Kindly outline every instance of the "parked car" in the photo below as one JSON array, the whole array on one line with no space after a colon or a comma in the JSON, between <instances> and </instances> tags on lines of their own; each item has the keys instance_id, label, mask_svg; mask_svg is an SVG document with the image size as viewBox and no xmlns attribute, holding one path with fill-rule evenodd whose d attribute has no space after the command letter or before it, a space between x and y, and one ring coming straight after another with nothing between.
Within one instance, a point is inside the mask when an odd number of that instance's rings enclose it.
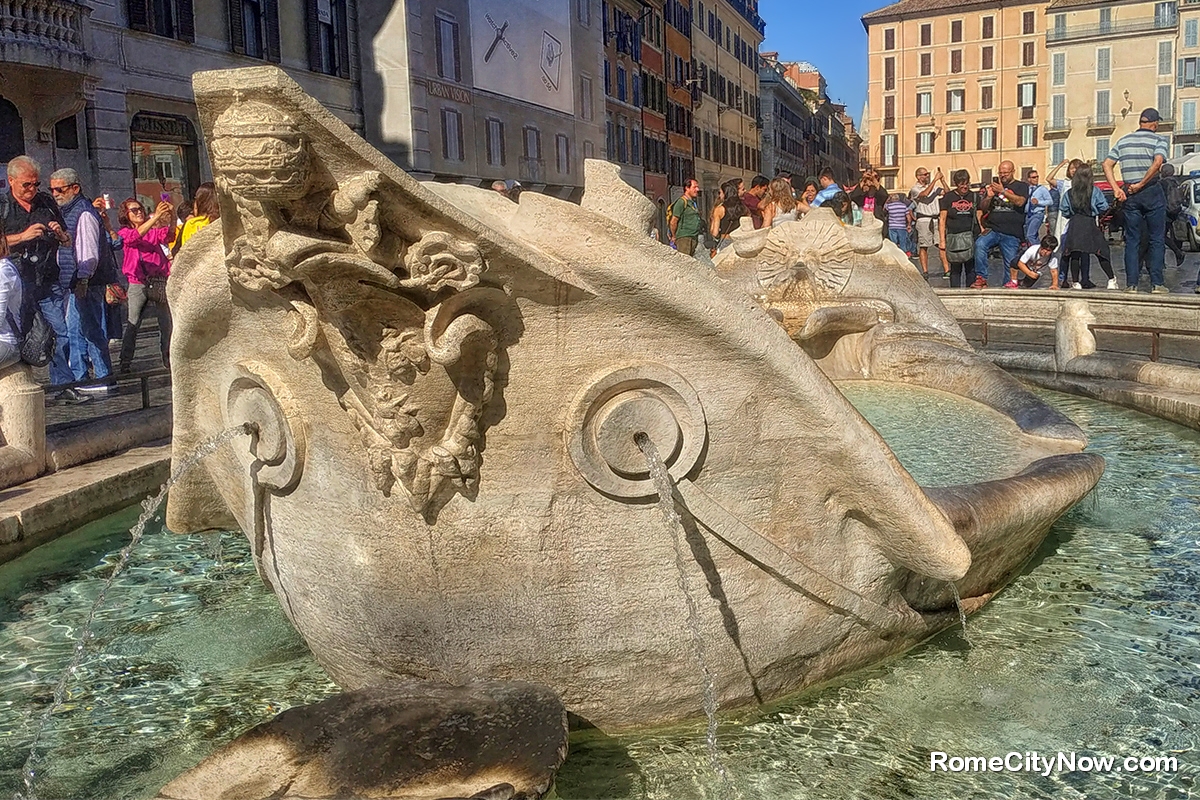
<instances>
[{"instance_id":1,"label":"parked car","mask_svg":"<svg viewBox=\"0 0 1200 800\"><path fill-rule=\"evenodd\" d=\"M1180 243L1186 245L1193 251L1200 251L1200 175L1187 178L1180 183L1185 193L1185 204L1183 212L1175 222L1175 231L1176 237Z\"/></svg>"}]
</instances>

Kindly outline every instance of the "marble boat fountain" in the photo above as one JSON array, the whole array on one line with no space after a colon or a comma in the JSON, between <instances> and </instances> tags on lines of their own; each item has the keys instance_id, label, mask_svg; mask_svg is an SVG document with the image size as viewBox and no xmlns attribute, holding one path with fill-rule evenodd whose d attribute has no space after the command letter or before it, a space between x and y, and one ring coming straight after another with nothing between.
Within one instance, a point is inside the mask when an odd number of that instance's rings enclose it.
<instances>
[{"instance_id":1,"label":"marble boat fountain","mask_svg":"<svg viewBox=\"0 0 1200 800\"><path fill-rule=\"evenodd\" d=\"M1092 489L1105 467L1076 426L973 353L955 322L879 228L847 229L825 211L765 232L740 231L714 272L648 237L653 207L606 163L588 162L582 207L527 191L517 204L475 187L418 183L367 145L275 68L197 74L195 89L223 214L180 255L169 288L173 312L174 446L177 459L223 428L251 421L259 428L188 474L170 494L168 526L180 532L237 526L247 533L261 576L328 674L347 691L412 677L456 684L478 679L527 681L552 688L576 717L608 731L655 725L703 714L703 697L670 540L657 513L655 488L633 435L644 431L665 456L690 548L686 564L720 708L765 702L898 653L958 620L952 582L969 613L981 607L1030 557L1056 519ZM922 489L834 383L864 378L921 384L968 397L994 409L996 429L1021 439L1025 457L1005 480Z\"/></svg>"}]
</instances>

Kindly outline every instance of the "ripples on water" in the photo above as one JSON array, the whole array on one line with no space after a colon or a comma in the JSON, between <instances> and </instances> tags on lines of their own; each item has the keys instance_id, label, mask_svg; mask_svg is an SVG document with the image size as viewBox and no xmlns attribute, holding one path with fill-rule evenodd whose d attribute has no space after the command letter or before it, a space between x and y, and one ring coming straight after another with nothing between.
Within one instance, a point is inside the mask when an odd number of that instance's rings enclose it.
<instances>
[{"instance_id":1,"label":"ripples on water","mask_svg":"<svg viewBox=\"0 0 1200 800\"><path fill-rule=\"evenodd\" d=\"M43 737L37 791L40 799L152 797L161 786L236 735L292 705L320 700L335 691L256 574L245 538L239 533L224 533L217 549L213 536L179 536L162 531L161 522L152 523L125 572L118 577L94 623L94 637L64 706L53 716ZM36 720L51 701L54 685L67 663L93 600L113 567L140 509L134 508L87 526L0 569L0 791L15 792Z\"/></svg>"},{"instance_id":2,"label":"ripples on water","mask_svg":"<svg viewBox=\"0 0 1200 800\"><path fill-rule=\"evenodd\" d=\"M1200 747L1200 434L1141 414L1084 399L1046 392L1041 395L1086 430L1092 450L1105 456L1108 468L1095 494L1062 517L1031 564L993 603L971 619L971 647L954 628L896 660L842 679L841 683L723 723L719 736L741 797L768 800L798 798L889 800L904 798L1077 798L1091 800L1195 797ZM999 477L996 461L1013 445L998 438L985 410L936 391L862 384L848 392L856 406L880 428L902 462L923 485L945 484ZM703 729L698 725L649 735L609 738L594 732L578 732L557 786L562 800L625 798L668 800L714 797L713 780L705 771ZM1060 773L1047 777L1018 773L954 774L929 772L929 752L991 756L1027 750L1120 756L1176 755L1179 773L1150 775Z\"/></svg>"},{"instance_id":3,"label":"ripples on water","mask_svg":"<svg viewBox=\"0 0 1200 800\"><path fill-rule=\"evenodd\" d=\"M719 741L738 796L746 799L1055 798L1180 798L1196 796L1200 675L1200 434L1140 414L1083 399L1045 393L1044 397L1082 426L1109 465L1093 501L1086 500L1059 520L1035 560L997 600L971 619L971 647L954 628L902 657L844 679L838 684L723 722ZM203 538L149 533L100 615L97 636L69 702L47 730L41 798L151 797L160 786L231 738L289 706L319 700L335 691L256 576L242 535L224 535L221 558ZM54 681L70 657L76 629L137 513L135 508L38 550L0 570L0 778L15 791L31 722L49 700ZM556 789L561 800L685 800L716 797L718 787L706 751L704 723L619 738L577 731ZM904 465L926 485L993 478L1009 444L962 419L988 420L978 407L935 392L864 384L851 390L852 400L879 426ZM1181 772L1161 775L930 774L931 751L990 756L1027 750L1115 755L1177 755Z\"/></svg>"}]
</instances>

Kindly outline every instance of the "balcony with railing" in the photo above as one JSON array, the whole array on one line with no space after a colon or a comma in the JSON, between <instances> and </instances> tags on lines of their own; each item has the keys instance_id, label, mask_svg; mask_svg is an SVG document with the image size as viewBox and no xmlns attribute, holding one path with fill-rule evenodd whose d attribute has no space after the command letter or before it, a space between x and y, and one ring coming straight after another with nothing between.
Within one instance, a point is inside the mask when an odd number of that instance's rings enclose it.
<instances>
[{"instance_id":1,"label":"balcony with railing","mask_svg":"<svg viewBox=\"0 0 1200 800\"><path fill-rule=\"evenodd\" d=\"M1072 128L1072 121L1067 118L1055 118L1045 121L1043 129L1043 139L1057 139L1066 138L1070 135Z\"/></svg>"},{"instance_id":2,"label":"balcony with railing","mask_svg":"<svg viewBox=\"0 0 1200 800\"><path fill-rule=\"evenodd\" d=\"M91 10L88 6L66 0L0 0L0 63L50 68L86 74L91 60L86 51L86 28Z\"/></svg>"},{"instance_id":3,"label":"balcony with railing","mask_svg":"<svg viewBox=\"0 0 1200 800\"><path fill-rule=\"evenodd\" d=\"M1106 38L1147 32L1177 30L1178 26L1178 14L1160 14L1150 18L1085 25L1051 27L1047 30L1046 37L1047 44L1102 37Z\"/></svg>"},{"instance_id":4,"label":"balcony with railing","mask_svg":"<svg viewBox=\"0 0 1200 800\"><path fill-rule=\"evenodd\" d=\"M520 157L518 167L518 177L520 181L526 184L541 183L545 182L546 171L545 160L538 158ZM616 160L612 158L608 160Z\"/></svg>"},{"instance_id":5,"label":"balcony with railing","mask_svg":"<svg viewBox=\"0 0 1200 800\"><path fill-rule=\"evenodd\" d=\"M760 35L765 35L765 23L755 8L752 8L750 4L744 0L727 0L730 6L741 16L754 27Z\"/></svg>"},{"instance_id":6,"label":"balcony with railing","mask_svg":"<svg viewBox=\"0 0 1200 800\"><path fill-rule=\"evenodd\" d=\"M1111 132L1115 130L1116 122L1112 114L1099 114L1088 118L1087 125L1087 132L1090 134Z\"/></svg>"}]
</instances>

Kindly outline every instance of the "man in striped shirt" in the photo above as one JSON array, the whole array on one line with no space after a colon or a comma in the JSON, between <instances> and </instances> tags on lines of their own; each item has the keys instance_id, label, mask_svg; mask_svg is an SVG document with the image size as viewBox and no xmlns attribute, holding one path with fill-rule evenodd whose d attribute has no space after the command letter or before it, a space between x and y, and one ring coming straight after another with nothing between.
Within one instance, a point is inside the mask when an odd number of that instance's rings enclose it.
<instances>
[{"instance_id":1,"label":"man in striped shirt","mask_svg":"<svg viewBox=\"0 0 1200 800\"><path fill-rule=\"evenodd\" d=\"M1125 266L1128 292L1136 292L1139 279L1139 251L1143 236L1149 239L1148 262L1153 293L1166 293L1170 291L1164 284L1165 235L1167 211L1165 194L1159 173L1168 156L1168 141L1156 133L1160 117L1157 109L1147 108L1141 113L1139 129L1120 138L1103 162L1105 176L1113 188L1116 199L1124 204L1125 220ZM1114 179L1113 167L1120 163L1124 188Z\"/></svg>"}]
</instances>

